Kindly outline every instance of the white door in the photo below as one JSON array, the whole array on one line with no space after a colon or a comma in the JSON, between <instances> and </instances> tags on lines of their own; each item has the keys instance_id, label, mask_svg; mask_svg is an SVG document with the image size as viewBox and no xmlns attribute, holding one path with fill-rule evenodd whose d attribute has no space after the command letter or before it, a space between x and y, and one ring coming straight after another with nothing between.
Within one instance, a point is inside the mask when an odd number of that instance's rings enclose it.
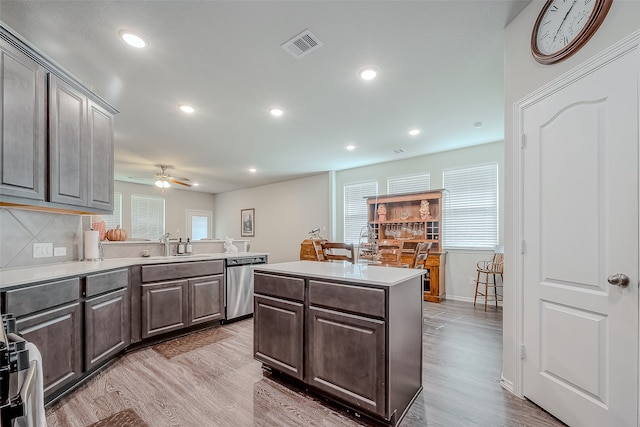
<instances>
[{"instance_id":1,"label":"white door","mask_svg":"<svg viewBox=\"0 0 640 427\"><path fill-rule=\"evenodd\" d=\"M571 426L638 426L638 288L639 269L638 162L638 55L637 48L561 88L543 96L524 111L524 129L527 141L523 153L524 318L523 387L525 396ZM628 286L616 286L608 283L608 277L618 273L629 276Z\"/></svg>"}]
</instances>

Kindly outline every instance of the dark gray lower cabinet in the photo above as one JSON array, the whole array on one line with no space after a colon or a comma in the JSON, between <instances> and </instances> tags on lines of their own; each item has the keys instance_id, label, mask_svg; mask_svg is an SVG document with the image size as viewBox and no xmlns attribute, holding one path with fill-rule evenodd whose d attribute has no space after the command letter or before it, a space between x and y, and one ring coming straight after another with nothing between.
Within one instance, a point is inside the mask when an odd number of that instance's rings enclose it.
<instances>
[{"instance_id":1,"label":"dark gray lower cabinet","mask_svg":"<svg viewBox=\"0 0 640 427\"><path fill-rule=\"evenodd\" d=\"M385 324L383 320L369 318L311 306L309 310L308 337L308 382L317 388L334 395L353 405L384 416L385 412L385 359L386 355L385 344Z\"/></svg>"},{"instance_id":2,"label":"dark gray lower cabinet","mask_svg":"<svg viewBox=\"0 0 640 427\"><path fill-rule=\"evenodd\" d=\"M89 370L95 366L107 360L113 355L126 348L130 341L130 331L128 295L127 289L125 288L86 300L84 304L85 328L85 369Z\"/></svg>"},{"instance_id":3,"label":"dark gray lower cabinet","mask_svg":"<svg viewBox=\"0 0 640 427\"><path fill-rule=\"evenodd\" d=\"M146 265L132 269L132 316L140 315L140 326L132 318L132 333L134 342L201 323L224 319L224 260L201 261Z\"/></svg>"},{"instance_id":4,"label":"dark gray lower cabinet","mask_svg":"<svg viewBox=\"0 0 640 427\"><path fill-rule=\"evenodd\" d=\"M224 318L224 275L218 275L193 279L188 280L189 292L189 324L192 325L215 320L219 320Z\"/></svg>"},{"instance_id":5,"label":"dark gray lower cabinet","mask_svg":"<svg viewBox=\"0 0 640 427\"><path fill-rule=\"evenodd\" d=\"M281 271L270 274L267 266L263 272L257 267L254 274L255 291L254 300L254 357L272 369L301 380L322 394L372 417L385 420L387 424L396 425L421 389L422 365L422 277L416 276L390 286L371 284L357 280L327 281L312 277L301 277L300 268L294 268L291 276Z\"/></svg>"},{"instance_id":6,"label":"dark gray lower cabinet","mask_svg":"<svg viewBox=\"0 0 640 427\"><path fill-rule=\"evenodd\" d=\"M160 282L142 285L141 305L142 321L142 339L183 328L188 325L188 280L176 280L168 282Z\"/></svg>"},{"instance_id":7,"label":"dark gray lower cabinet","mask_svg":"<svg viewBox=\"0 0 640 427\"><path fill-rule=\"evenodd\" d=\"M302 302L291 301L267 296L256 295L254 301L254 354L255 358L264 362L273 367L298 379L303 380L304 306Z\"/></svg>"},{"instance_id":8,"label":"dark gray lower cabinet","mask_svg":"<svg viewBox=\"0 0 640 427\"><path fill-rule=\"evenodd\" d=\"M40 351L42 358L43 380L45 399L49 396L81 376L82 372L82 312L80 302L76 302L33 315L17 319L17 329L26 341L32 342Z\"/></svg>"}]
</instances>

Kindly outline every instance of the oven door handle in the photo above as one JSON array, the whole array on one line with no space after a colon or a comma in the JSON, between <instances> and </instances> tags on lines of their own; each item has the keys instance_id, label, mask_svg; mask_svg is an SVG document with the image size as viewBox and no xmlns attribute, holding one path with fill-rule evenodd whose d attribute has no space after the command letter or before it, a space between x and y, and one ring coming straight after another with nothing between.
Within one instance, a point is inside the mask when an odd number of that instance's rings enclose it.
<instances>
[{"instance_id":1,"label":"oven door handle","mask_svg":"<svg viewBox=\"0 0 640 427\"><path fill-rule=\"evenodd\" d=\"M37 364L35 360L31 362L29 369L25 373L22 383L18 392L15 396L11 398L9 402L1 407L0 414L1 412L0 418L2 421L2 425L12 425L10 421L26 415L29 416L35 412L34 399L30 399L35 383ZM27 408L26 406L31 402L32 408Z\"/></svg>"}]
</instances>

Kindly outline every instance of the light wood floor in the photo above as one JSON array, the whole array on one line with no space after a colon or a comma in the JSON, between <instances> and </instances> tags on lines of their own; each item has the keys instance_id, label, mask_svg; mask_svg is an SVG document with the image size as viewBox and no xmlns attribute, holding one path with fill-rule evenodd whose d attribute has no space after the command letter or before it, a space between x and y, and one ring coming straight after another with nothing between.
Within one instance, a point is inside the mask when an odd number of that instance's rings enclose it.
<instances>
[{"instance_id":1,"label":"light wood floor","mask_svg":"<svg viewBox=\"0 0 640 427\"><path fill-rule=\"evenodd\" d=\"M252 318L222 326L230 336L217 342L168 360L150 347L127 354L70 395L47 408L47 422L50 427L63 426L84 427L127 408L133 408L144 421L153 427L174 426L357 426L370 424L277 379L263 373L260 363L252 359ZM499 383L502 366L502 310L490 307L487 313L469 303L446 301L440 304L424 302L423 350L423 390L400 425L404 427L423 426L437 427L474 426L563 426L560 422L530 402L521 400L502 389Z\"/></svg>"}]
</instances>

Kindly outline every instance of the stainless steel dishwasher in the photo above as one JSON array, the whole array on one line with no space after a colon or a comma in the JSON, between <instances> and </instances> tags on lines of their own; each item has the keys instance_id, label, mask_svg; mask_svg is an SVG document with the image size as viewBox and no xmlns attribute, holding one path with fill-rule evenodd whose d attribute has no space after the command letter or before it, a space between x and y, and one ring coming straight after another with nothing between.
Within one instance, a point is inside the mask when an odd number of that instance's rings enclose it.
<instances>
[{"instance_id":1,"label":"stainless steel dishwasher","mask_svg":"<svg viewBox=\"0 0 640 427\"><path fill-rule=\"evenodd\" d=\"M267 263L267 255L256 255L252 256L240 256L226 259L226 280L225 299L226 321L233 320L242 317L247 317L253 313L253 294L254 290L253 271L252 266Z\"/></svg>"}]
</instances>

